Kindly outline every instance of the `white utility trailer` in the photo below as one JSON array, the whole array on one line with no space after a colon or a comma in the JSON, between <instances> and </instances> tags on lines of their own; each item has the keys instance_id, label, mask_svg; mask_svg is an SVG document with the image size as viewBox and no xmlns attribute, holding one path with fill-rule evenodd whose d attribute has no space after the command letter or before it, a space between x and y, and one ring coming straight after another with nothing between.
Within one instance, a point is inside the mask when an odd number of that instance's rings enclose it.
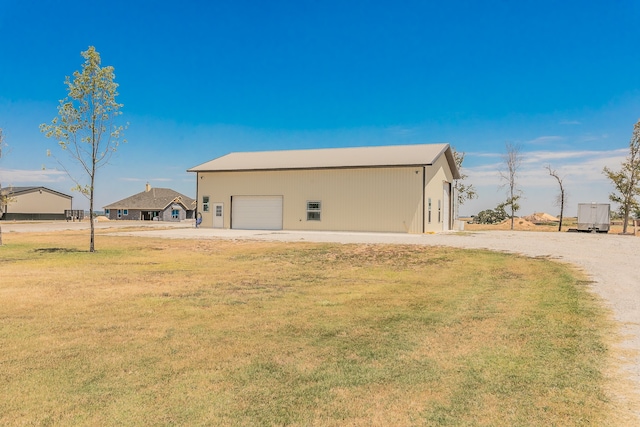
<instances>
[{"instance_id":1,"label":"white utility trailer","mask_svg":"<svg viewBox=\"0 0 640 427\"><path fill-rule=\"evenodd\" d=\"M577 218L578 226L578 231L601 232L608 233L610 226L610 204L594 203L580 203L578 206L578 214Z\"/></svg>"}]
</instances>

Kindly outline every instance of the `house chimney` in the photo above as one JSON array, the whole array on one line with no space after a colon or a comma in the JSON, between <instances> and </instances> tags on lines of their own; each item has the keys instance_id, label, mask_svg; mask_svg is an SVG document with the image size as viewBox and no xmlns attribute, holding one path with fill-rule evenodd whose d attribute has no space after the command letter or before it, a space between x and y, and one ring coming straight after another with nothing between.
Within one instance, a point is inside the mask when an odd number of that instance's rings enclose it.
<instances>
[{"instance_id":1,"label":"house chimney","mask_svg":"<svg viewBox=\"0 0 640 427\"><path fill-rule=\"evenodd\" d=\"M151 186L147 181L145 188L145 192L149 192L151 190Z\"/></svg>"}]
</instances>

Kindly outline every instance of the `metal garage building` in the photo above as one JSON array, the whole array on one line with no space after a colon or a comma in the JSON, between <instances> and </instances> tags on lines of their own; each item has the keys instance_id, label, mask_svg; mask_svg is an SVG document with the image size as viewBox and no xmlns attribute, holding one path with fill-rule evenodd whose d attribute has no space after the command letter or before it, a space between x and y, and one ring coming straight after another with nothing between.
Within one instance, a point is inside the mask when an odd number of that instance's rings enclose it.
<instances>
[{"instance_id":1,"label":"metal garage building","mask_svg":"<svg viewBox=\"0 0 640 427\"><path fill-rule=\"evenodd\" d=\"M8 203L5 209L4 216L0 210L0 219L9 220L63 220L68 218L65 212L72 210L72 196L41 186L34 186L32 187L13 187L5 188L0 190L8 199Z\"/></svg>"},{"instance_id":2,"label":"metal garage building","mask_svg":"<svg viewBox=\"0 0 640 427\"><path fill-rule=\"evenodd\" d=\"M231 153L189 169L197 174L197 199L203 227L277 230L281 229L298 230L364 231L419 233L452 229L454 216L453 180L460 177L449 144L413 145Z\"/></svg>"}]
</instances>

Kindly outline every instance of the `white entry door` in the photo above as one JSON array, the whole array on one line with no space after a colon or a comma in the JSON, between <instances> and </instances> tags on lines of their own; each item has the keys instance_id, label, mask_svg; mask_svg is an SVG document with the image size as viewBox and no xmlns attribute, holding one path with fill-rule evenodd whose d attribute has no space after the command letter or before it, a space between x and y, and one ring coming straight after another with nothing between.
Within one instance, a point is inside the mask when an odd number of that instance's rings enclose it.
<instances>
[{"instance_id":1,"label":"white entry door","mask_svg":"<svg viewBox=\"0 0 640 427\"><path fill-rule=\"evenodd\" d=\"M223 203L213 203L213 211L214 215L213 220L213 227L216 228L223 228L224 226L224 219L223 215L224 211L223 207Z\"/></svg>"}]
</instances>

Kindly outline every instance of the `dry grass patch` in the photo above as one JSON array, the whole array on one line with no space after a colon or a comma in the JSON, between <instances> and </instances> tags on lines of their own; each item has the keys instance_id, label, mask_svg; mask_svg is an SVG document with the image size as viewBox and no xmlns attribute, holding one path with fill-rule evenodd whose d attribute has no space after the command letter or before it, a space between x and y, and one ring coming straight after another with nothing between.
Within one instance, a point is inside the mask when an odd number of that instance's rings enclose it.
<instances>
[{"instance_id":1,"label":"dry grass patch","mask_svg":"<svg viewBox=\"0 0 640 427\"><path fill-rule=\"evenodd\" d=\"M603 312L570 268L544 259L528 259L508 254L410 246L168 240L99 236L95 255L85 252L86 236L75 233L9 235L1 249L0 322L1 370L0 425L117 425L601 425L614 413L605 393L606 334L611 333Z\"/></svg>"}]
</instances>

